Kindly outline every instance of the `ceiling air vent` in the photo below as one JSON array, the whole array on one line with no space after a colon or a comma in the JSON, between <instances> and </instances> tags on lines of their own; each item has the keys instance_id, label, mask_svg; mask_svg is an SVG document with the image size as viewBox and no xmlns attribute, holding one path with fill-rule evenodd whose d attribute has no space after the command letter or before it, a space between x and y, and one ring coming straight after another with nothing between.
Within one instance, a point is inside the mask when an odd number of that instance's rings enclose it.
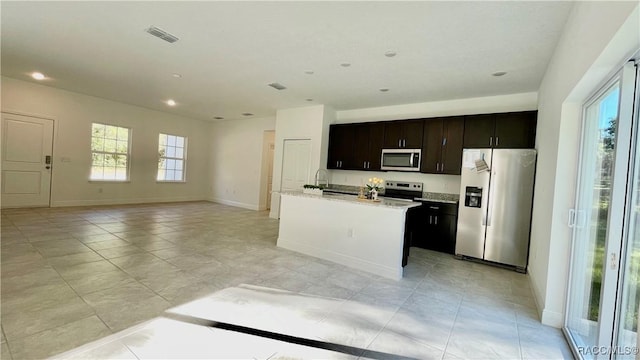
<instances>
[{"instance_id":1,"label":"ceiling air vent","mask_svg":"<svg viewBox=\"0 0 640 360\"><path fill-rule=\"evenodd\" d=\"M161 29L154 26L152 26L147 29L146 28L146 32L154 36L166 41L170 43L173 43L179 40L177 37Z\"/></svg>"},{"instance_id":2,"label":"ceiling air vent","mask_svg":"<svg viewBox=\"0 0 640 360\"><path fill-rule=\"evenodd\" d=\"M287 88L283 85L278 83L271 83L267 85L277 90L283 90Z\"/></svg>"}]
</instances>

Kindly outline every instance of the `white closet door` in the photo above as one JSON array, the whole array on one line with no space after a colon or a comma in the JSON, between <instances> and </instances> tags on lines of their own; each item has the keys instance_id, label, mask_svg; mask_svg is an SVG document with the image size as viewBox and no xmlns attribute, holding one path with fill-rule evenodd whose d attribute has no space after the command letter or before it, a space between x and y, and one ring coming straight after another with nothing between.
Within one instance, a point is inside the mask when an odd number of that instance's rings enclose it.
<instances>
[{"instance_id":1,"label":"white closet door","mask_svg":"<svg viewBox=\"0 0 640 360\"><path fill-rule=\"evenodd\" d=\"M282 174L281 191L297 191L302 190L304 184L309 183L310 172L311 140L307 139L303 140L284 140Z\"/></svg>"}]
</instances>

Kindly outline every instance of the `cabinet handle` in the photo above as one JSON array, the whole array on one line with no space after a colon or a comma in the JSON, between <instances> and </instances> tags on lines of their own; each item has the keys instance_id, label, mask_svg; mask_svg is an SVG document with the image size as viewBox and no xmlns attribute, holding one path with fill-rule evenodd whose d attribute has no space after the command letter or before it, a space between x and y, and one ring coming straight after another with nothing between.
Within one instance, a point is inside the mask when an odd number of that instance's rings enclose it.
<instances>
[{"instance_id":1,"label":"cabinet handle","mask_svg":"<svg viewBox=\"0 0 640 360\"><path fill-rule=\"evenodd\" d=\"M407 148L406 147L406 139L403 139L403 147Z\"/></svg>"},{"instance_id":2,"label":"cabinet handle","mask_svg":"<svg viewBox=\"0 0 640 360\"><path fill-rule=\"evenodd\" d=\"M439 163L437 163L436 166L436 172L439 172Z\"/></svg>"},{"instance_id":3,"label":"cabinet handle","mask_svg":"<svg viewBox=\"0 0 640 360\"><path fill-rule=\"evenodd\" d=\"M445 146L447 142L447 138L445 138L447 137L443 138L442 146Z\"/></svg>"},{"instance_id":4,"label":"cabinet handle","mask_svg":"<svg viewBox=\"0 0 640 360\"><path fill-rule=\"evenodd\" d=\"M439 224L438 223L438 217L436 214L435 219L435 225Z\"/></svg>"},{"instance_id":5,"label":"cabinet handle","mask_svg":"<svg viewBox=\"0 0 640 360\"><path fill-rule=\"evenodd\" d=\"M493 145L493 137L490 137L490 147L494 146Z\"/></svg>"},{"instance_id":6,"label":"cabinet handle","mask_svg":"<svg viewBox=\"0 0 640 360\"><path fill-rule=\"evenodd\" d=\"M499 145L499 137L496 137L496 147L500 146Z\"/></svg>"},{"instance_id":7,"label":"cabinet handle","mask_svg":"<svg viewBox=\"0 0 640 360\"><path fill-rule=\"evenodd\" d=\"M429 208L434 210L438 210L441 209L437 206L429 206Z\"/></svg>"},{"instance_id":8,"label":"cabinet handle","mask_svg":"<svg viewBox=\"0 0 640 360\"><path fill-rule=\"evenodd\" d=\"M403 145L400 144L402 144L402 140L400 138L398 141L398 146L399 148Z\"/></svg>"},{"instance_id":9,"label":"cabinet handle","mask_svg":"<svg viewBox=\"0 0 640 360\"><path fill-rule=\"evenodd\" d=\"M430 214L429 219L429 224L432 224L432 217Z\"/></svg>"}]
</instances>

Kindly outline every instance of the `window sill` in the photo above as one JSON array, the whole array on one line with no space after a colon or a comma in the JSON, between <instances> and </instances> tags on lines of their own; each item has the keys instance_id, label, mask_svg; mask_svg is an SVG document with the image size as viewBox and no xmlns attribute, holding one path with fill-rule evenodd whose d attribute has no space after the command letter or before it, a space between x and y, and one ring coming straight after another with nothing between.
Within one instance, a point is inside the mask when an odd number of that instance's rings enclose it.
<instances>
[{"instance_id":1,"label":"window sill","mask_svg":"<svg viewBox=\"0 0 640 360\"><path fill-rule=\"evenodd\" d=\"M177 181L161 180L156 180L156 183L174 183L183 184L188 182L186 181Z\"/></svg>"}]
</instances>

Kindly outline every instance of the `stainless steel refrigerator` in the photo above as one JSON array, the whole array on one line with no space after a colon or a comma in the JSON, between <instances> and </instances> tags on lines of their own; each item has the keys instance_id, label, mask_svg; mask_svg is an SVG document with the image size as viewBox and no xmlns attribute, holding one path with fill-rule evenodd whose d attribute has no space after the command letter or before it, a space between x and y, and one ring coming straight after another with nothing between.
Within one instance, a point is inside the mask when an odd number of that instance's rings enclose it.
<instances>
[{"instance_id":1,"label":"stainless steel refrigerator","mask_svg":"<svg viewBox=\"0 0 640 360\"><path fill-rule=\"evenodd\" d=\"M461 176L461 196L459 207L455 255L470 257L512 266L523 272L527 267L536 158L536 151L532 149L464 149Z\"/></svg>"}]
</instances>

